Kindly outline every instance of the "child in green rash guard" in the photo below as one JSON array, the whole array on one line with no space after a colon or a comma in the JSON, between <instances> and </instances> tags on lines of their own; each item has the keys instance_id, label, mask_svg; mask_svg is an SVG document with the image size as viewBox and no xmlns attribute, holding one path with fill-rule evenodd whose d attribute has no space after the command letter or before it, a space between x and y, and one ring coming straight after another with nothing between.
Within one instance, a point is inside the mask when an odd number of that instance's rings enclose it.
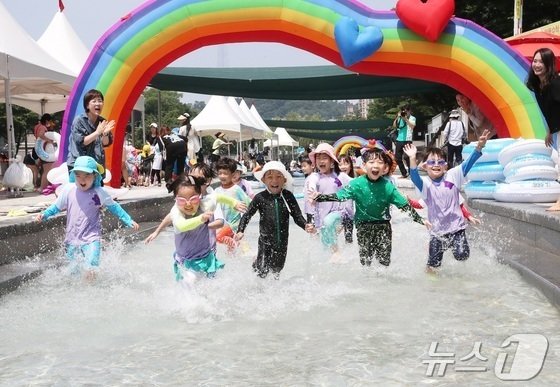
<instances>
[{"instance_id":1,"label":"child in green rash guard","mask_svg":"<svg viewBox=\"0 0 560 387\"><path fill-rule=\"evenodd\" d=\"M334 194L313 194L315 200L319 202L328 201L338 201L353 200L356 208L354 220L356 227L361 265L370 266L374 258L378 260L381 265L389 266L392 248L392 233L389 208L391 204L404 211L408 212L414 221L424 225L429 229L432 225L420 216L411 206L406 198L385 175L388 171L392 161L391 157L383 150L375 148L366 150L362 156L363 164L366 174L352 180L343 188Z\"/></svg>"}]
</instances>

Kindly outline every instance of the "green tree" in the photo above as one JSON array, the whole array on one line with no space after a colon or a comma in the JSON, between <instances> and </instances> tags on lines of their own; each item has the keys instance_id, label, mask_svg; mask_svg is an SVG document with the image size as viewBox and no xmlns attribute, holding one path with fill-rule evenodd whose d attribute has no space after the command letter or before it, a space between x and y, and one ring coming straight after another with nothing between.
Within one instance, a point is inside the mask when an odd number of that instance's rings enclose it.
<instances>
[{"instance_id":1,"label":"green tree","mask_svg":"<svg viewBox=\"0 0 560 387\"><path fill-rule=\"evenodd\" d=\"M471 20L491 31L503 39L513 35L514 0L496 0L492 1L482 0L456 0L455 13L457 17ZM533 0L524 2L523 12L522 29L524 31L530 30L560 20L560 8L557 0Z\"/></svg>"}]
</instances>

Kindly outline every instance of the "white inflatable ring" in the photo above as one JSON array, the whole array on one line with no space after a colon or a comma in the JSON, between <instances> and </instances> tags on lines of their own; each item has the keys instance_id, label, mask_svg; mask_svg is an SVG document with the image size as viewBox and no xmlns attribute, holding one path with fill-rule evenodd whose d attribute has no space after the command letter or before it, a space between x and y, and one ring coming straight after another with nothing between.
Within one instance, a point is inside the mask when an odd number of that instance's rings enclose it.
<instances>
[{"instance_id":1,"label":"white inflatable ring","mask_svg":"<svg viewBox=\"0 0 560 387\"><path fill-rule=\"evenodd\" d=\"M49 162L53 162L57 161L59 154L60 134L56 132L46 132L44 136L54 143L46 142L41 138L37 138L36 140L34 149L38 156L42 161Z\"/></svg>"},{"instance_id":2,"label":"white inflatable ring","mask_svg":"<svg viewBox=\"0 0 560 387\"><path fill-rule=\"evenodd\" d=\"M556 201L560 195L560 184L555 181L520 181L509 184L503 183L497 183L494 195L495 200L505 202L528 203L551 203Z\"/></svg>"},{"instance_id":3,"label":"white inflatable ring","mask_svg":"<svg viewBox=\"0 0 560 387\"><path fill-rule=\"evenodd\" d=\"M546 166L529 166L516 169L512 169L509 174L505 179L506 182L509 183L526 180L556 180L558 177L558 173L554 167Z\"/></svg>"},{"instance_id":4,"label":"white inflatable ring","mask_svg":"<svg viewBox=\"0 0 560 387\"><path fill-rule=\"evenodd\" d=\"M499 153L506 147L516 142L517 140L510 138L504 138L498 139L488 140L482 152L482 156L476 162L486 162L497 161ZM462 157L465 161L468 157L474 150L477 144L477 140L464 146L462 152Z\"/></svg>"},{"instance_id":5,"label":"white inflatable ring","mask_svg":"<svg viewBox=\"0 0 560 387\"><path fill-rule=\"evenodd\" d=\"M493 199L496 186L496 182L489 182L471 181L466 184L464 188L465 193L469 199Z\"/></svg>"},{"instance_id":6,"label":"white inflatable ring","mask_svg":"<svg viewBox=\"0 0 560 387\"><path fill-rule=\"evenodd\" d=\"M516 157L524 155L533 154L541 154L551 156L552 150L551 148L545 145L544 140L534 139L528 140L520 140L515 143L510 145L506 147L499 153L498 158L499 161L504 167L511 161Z\"/></svg>"},{"instance_id":7,"label":"white inflatable ring","mask_svg":"<svg viewBox=\"0 0 560 387\"><path fill-rule=\"evenodd\" d=\"M503 172L506 177L510 175L514 169L518 169L523 167L534 166L543 166L554 167L555 163L551 157L543 154L528 154L526 155L518 156L512 159L504 168Z\"/></svg>"},{"instance_id":8,"label":"white inflatable ring","mask_svg":"<svg viewBox=\"0 0 560 387\"><path fill-rule=\"evenodd\" d=\"M505 177L504 177L502 165L495 161L491 162L480 162L475 163L466 176L469 180L474 181L503 181Z\"/></svg>"}]
</instances>

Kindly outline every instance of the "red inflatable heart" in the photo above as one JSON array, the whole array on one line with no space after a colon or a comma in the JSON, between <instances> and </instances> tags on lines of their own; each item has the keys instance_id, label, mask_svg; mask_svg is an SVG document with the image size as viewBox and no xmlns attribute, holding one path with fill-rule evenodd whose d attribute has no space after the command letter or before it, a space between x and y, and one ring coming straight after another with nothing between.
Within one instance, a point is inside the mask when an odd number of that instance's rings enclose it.
<instances>
[{"instance_id":1,"label":"red inflatable heart","mask_svg":"<svg viewBox=\"0 0 560 387\"><path fill-rule=\"evenodd\" d=\"M428 40L433 41L437 40L447 25L454 12L455 4L455 0L398 0L396 7L396 13L400 20L411 30L417 34L424 37Z\"/></svg>"}]
</instances>

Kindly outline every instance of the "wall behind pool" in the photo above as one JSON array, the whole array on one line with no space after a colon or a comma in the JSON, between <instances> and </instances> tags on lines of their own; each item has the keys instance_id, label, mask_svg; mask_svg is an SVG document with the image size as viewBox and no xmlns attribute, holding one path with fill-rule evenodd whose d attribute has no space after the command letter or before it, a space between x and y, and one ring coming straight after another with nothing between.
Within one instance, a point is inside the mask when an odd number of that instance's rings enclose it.
<instances>
[{"instance_id":1,"label":"wall behind pool","mask_svg":"<svg viewBox=\"0 0 560 387\"><path fill-rule=\"evenodd\" d=\"M43 223L36 223L31 216L28 222L0 226L0 265L10 264L40 254L59 249L64 239L66 217L65 213ZM169 196L121 203L122 207L126 210L137 223L148 222L159 222L166 216L173 204L173 198ZM109 215L103 217L104 234L122 226L116 217Z\"/></svg>"}]
</instances>

